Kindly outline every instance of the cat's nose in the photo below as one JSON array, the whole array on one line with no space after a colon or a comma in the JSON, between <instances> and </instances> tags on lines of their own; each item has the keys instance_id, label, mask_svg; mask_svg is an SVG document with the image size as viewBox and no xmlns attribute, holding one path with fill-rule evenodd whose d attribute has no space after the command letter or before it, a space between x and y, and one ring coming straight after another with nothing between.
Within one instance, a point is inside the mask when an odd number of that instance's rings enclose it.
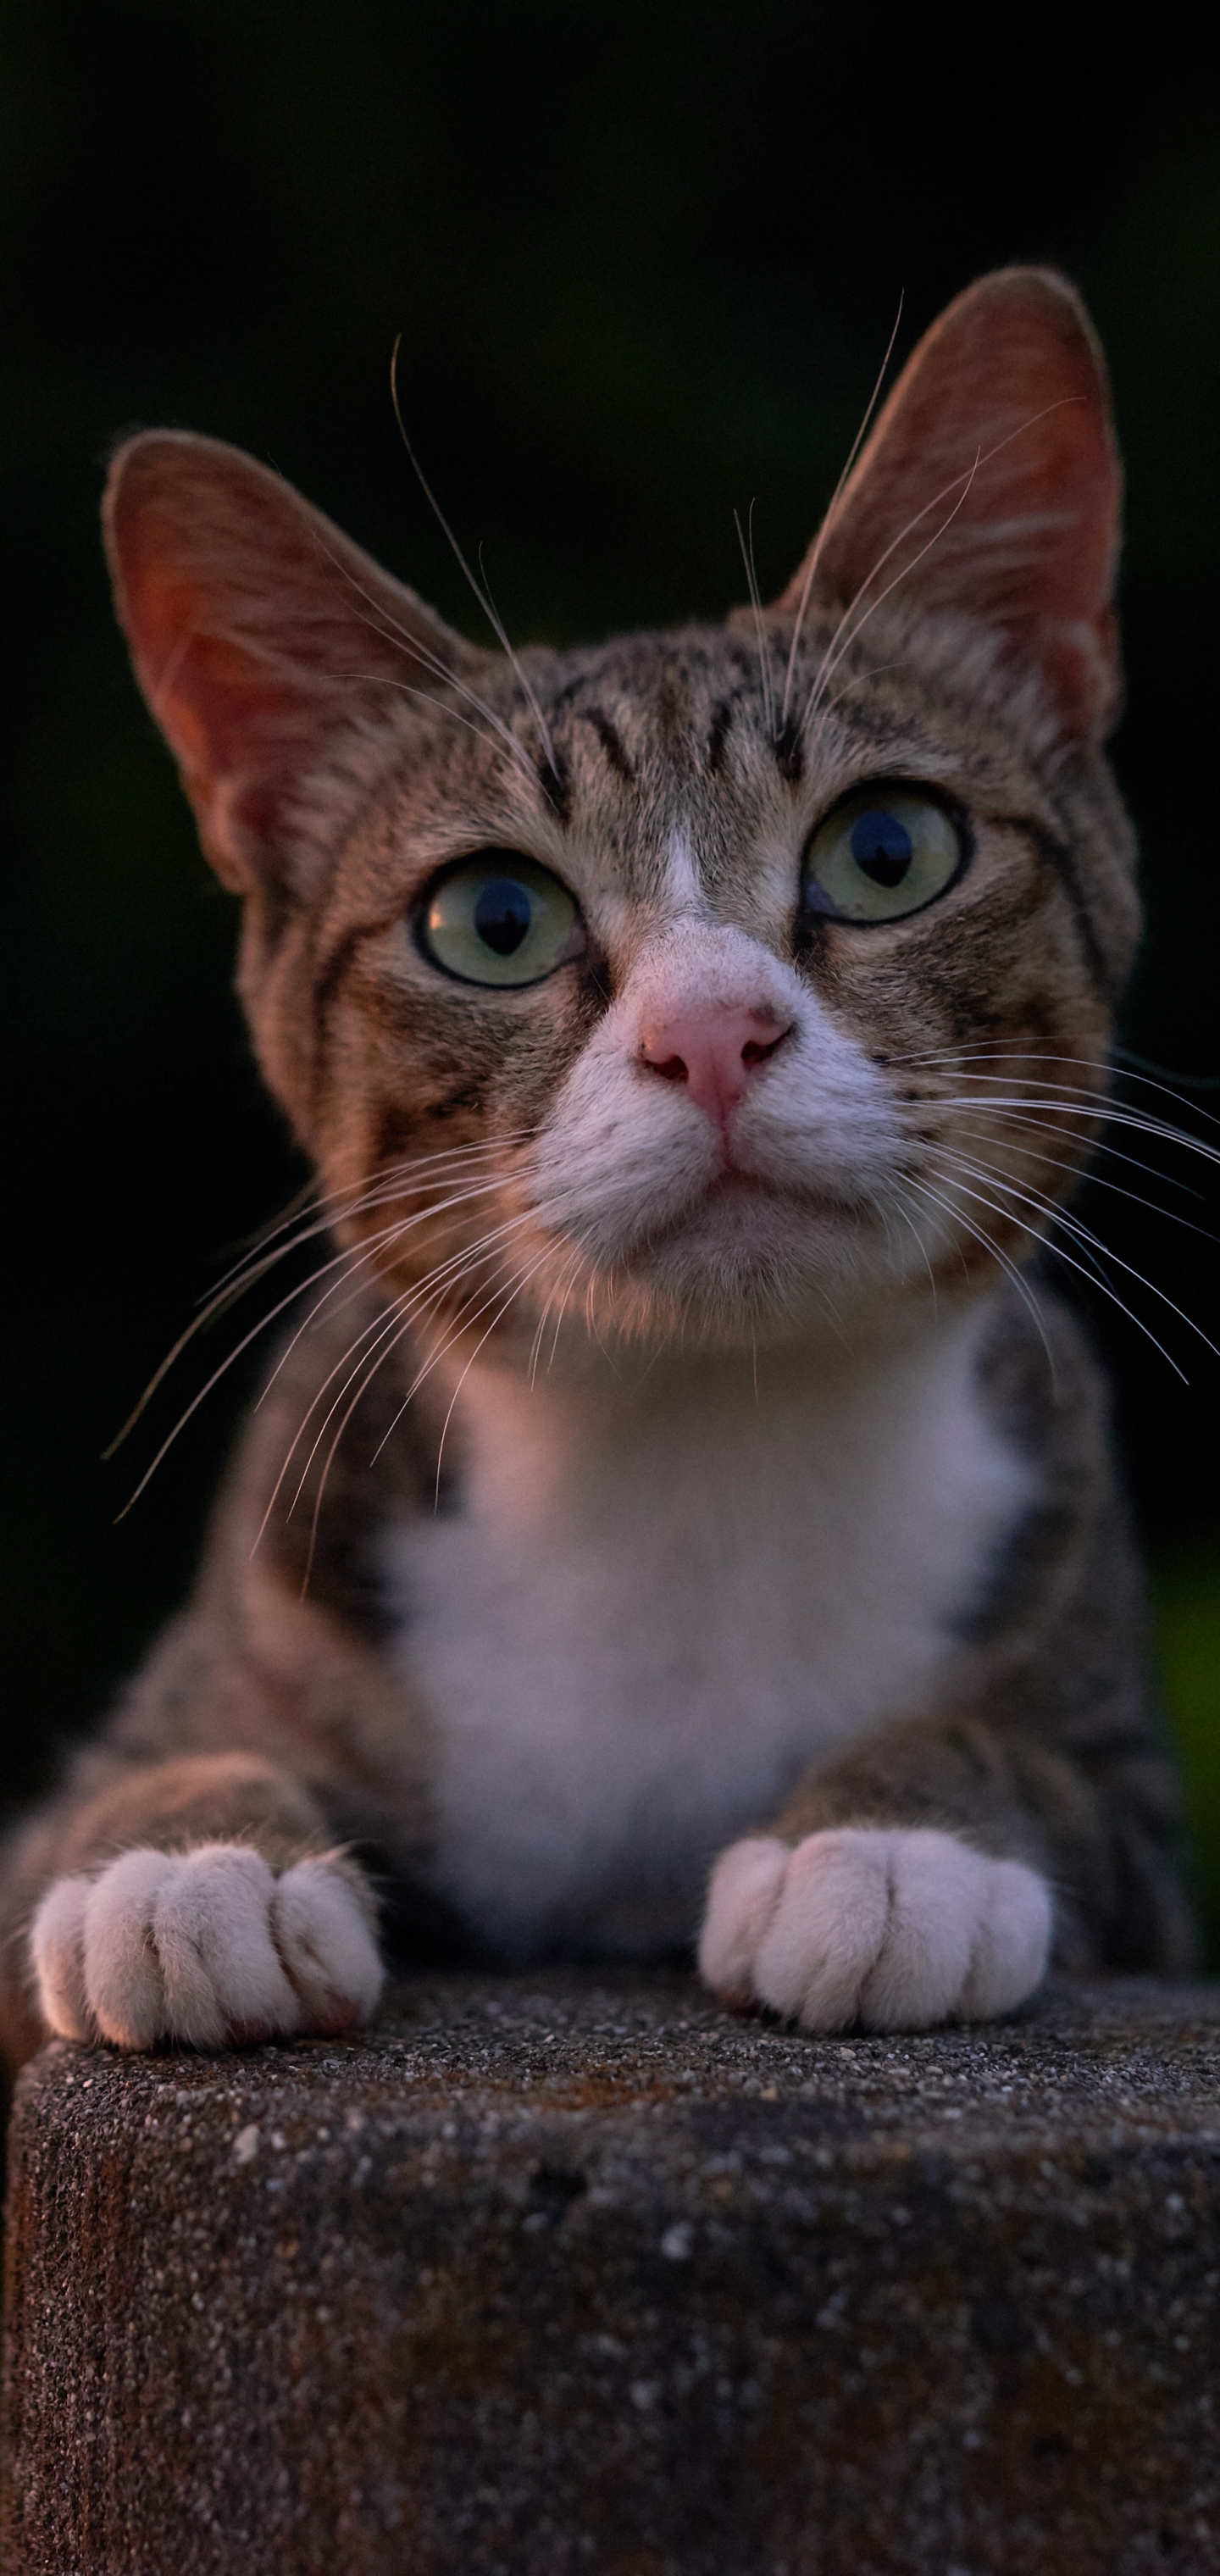
<instances>
[{"instance_id":1,"label":"cat's nose","mask_svg":"<svg viewBox=\"0 0 1220 2576\"><path fill-rule=\"evenodd\" d=\"M747 1089L749 1082L774 1055L791 1033L792 1024L776 1028L776 1013L752 1008L714 1007L703 1012L667 1016L650 1023L642 1033L637 1061L658 1077L684 1086L692 1102L721 1124Z\"/></svg>"}]
</instances>

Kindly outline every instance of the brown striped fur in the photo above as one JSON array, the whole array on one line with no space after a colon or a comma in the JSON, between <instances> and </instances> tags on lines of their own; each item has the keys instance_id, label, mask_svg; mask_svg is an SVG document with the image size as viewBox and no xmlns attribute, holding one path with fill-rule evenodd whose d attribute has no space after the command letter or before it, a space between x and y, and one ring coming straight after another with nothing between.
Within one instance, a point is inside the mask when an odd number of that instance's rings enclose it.
<instances>
[{"instance_id":1,"label":"brown striped fur","mask_svg":"<svg viewBox=\"0 0 1220 2576\"><path fill-rule=\"evenodd\" d=\"M1011 272L971 290L919 350L832 515L822 553L761 622L737 611L724 624L509 660L464 644L262 468L206 441L152 433L116 461L108 520L119 602L144 686L177 751L208 850L246 902L239 979L263 1071L337 1204L336 1242L371 1247L386 1207L342 1213L377 1177L405 1174L426 1217L367 1263L359 1304L306 1330L249 1428L220 1501L197 1593L57 1794L10 1848L5 1885L8 2050L19 2057L41 2033L22 1954L28 1918L48 1882L136 1844L246 1838L273 1861L342 1841L364 1857L405 1939L486 1941L437 1874L436 1718L395 1646L385 1531L463 1512L472 1432L446 1420L458 1375L488 1323L456 1286L371 1379L325 1479L320 1449L291 1510L295 1473L254 1541L301 1420L356 1333L496 1223L522 1221L478 1279L489 1297L531 1259L536 1271L492 1336L505 1368L525 1368L538 1324L560 1309L558 1379L597 1364L706 1367L750 1350L775 1372L797 1344L904 1334L912 1317L986 1310L975 1376L980 1413L1028 1478L1029 1498L953 1618L937 1683L802 1769L758 1823L788 1843L840 1826L930 1826L1041 1872L1054 1891L1059 1956L1078 1964L1182 1965L1192 1941L1178 1860L1175 1791L1146 1687L1138 1578L1110 1459L1104 1388L1076 1329L1030 1268L1055 1205L1069 1201L1099 1131L1113 1018L1139 929L1132 840L1101 746L1117 693L1111 606L1117 477L1097 351L1071 290L1037 272ZM690 851L699 919L752 943L796 982L885 1098L903 1184L944 1187L946 1148L988 1173L991 1207L964 1198L925 1226L861 1180L847 1246L706 1266L659 1235L605 1251L562 1216L535 1140L667 934L676 835ZM800 907L799 853L843 792L869 779L927 782L966 818L972 858L952 890L911 917L865 930ZM485 845L527 853L572 889L587 927L584 955L528 990L473 990L430 969L404 927L438 866ZM411 1183L426 1156L478 1148L489 1193L455 1210L445 1178ZM801 711L887 545L893 586L845 641L819 708ZM637 1947L696 1935L688 1897L669 1915L640 1902ZM597 1948L603 1915L590 1915L537 1936ZM414 1375L447 1334L450 1348L413 1396ZM1040 534L1048 497L1070 524ZM790 713L776 720L791 650Z\"/></svg>"}]
</instances>

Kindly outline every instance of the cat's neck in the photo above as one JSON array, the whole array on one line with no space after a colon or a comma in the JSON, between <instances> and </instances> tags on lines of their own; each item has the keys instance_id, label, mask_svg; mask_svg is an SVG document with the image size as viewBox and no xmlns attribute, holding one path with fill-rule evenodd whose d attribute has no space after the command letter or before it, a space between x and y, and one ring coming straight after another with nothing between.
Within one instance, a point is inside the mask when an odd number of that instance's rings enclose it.
<instances>
[{"instance_id":1,"label":"cat's neck","mask_svg":"<svg viewBox=\"0 0 1220 2576\"><path fill-rule=\"evenodd\" d=\"M731 1473L733 1458L754 1460L763 1472L794 1446L808 1454L812 1442L832 1479L852 1471L867 1480L885 1450L937 1441L939 1423L970 1407L979 1351L991 1321L994 1297L954 1300L909 1299L896 1314L788 1346L691 1354L673 1345L652 1353L628 1346L610 1348L576 1332L553 1354L524 1340L439 1364L451 1465L479 1485L484 1508L510 1515L546 1510L639 1474L646 1458L663 1485L666 1459L686 1450Z\"/></svg>"}]
</instances>

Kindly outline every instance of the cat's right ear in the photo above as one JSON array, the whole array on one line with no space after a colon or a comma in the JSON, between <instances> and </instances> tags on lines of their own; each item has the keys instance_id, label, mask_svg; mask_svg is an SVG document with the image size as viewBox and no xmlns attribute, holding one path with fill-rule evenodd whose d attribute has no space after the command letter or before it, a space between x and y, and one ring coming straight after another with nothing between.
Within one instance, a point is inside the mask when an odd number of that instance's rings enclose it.
<instances>
[{"instance_id":1,"label":"cat's right ear","mask_svg":"<svg viewBox=\"0 0 1220 2576\"><path fill-rule=\"evenodd\" d=\"M224 882L241 893L269 878L285 882L291 865L293 804L303 778L323 764L345 730L383 717L396 687L434 694L452 681L468 686L485 665L482 657L273 472L225 443L179 432L151 431L127 440L114 457L104 504L104 530L117 607L142 690L177 757L206 853Z\"/></svg>"}]
</instances>

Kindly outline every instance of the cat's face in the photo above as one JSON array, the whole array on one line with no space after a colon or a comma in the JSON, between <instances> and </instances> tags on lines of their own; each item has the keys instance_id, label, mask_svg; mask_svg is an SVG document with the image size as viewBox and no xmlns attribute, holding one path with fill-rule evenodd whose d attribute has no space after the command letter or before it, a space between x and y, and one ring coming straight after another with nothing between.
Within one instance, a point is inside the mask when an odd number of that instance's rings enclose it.
<instances>
[{"instance_id":1,"label":"cat's face","mask_svg":"<svg viewBox=\"0 0 1220 2576\"><path fill-rule=\"evenodd\" d=\"M1086 1155L1135 914L1127 833L1096 745L1114 689L1109 594L1117 484L1096 357L1074 301L1055 284L1014 272L963 297L915 355L802 580L763 618L564 655L476 656L259 469L201 441L143 440L127 451L112 517L122 603L146 685L179 752L216 862L251 895L242 982L265 1069L316 1157L341 1229L419 1324L543 1337L582 1316L599 1333L737 1344L795 1334L841 1340L895 1303L968 1293L1023 1257ZM985 447L994 452L985 512L974 492Z\"/></svg>"}]
</instances>

